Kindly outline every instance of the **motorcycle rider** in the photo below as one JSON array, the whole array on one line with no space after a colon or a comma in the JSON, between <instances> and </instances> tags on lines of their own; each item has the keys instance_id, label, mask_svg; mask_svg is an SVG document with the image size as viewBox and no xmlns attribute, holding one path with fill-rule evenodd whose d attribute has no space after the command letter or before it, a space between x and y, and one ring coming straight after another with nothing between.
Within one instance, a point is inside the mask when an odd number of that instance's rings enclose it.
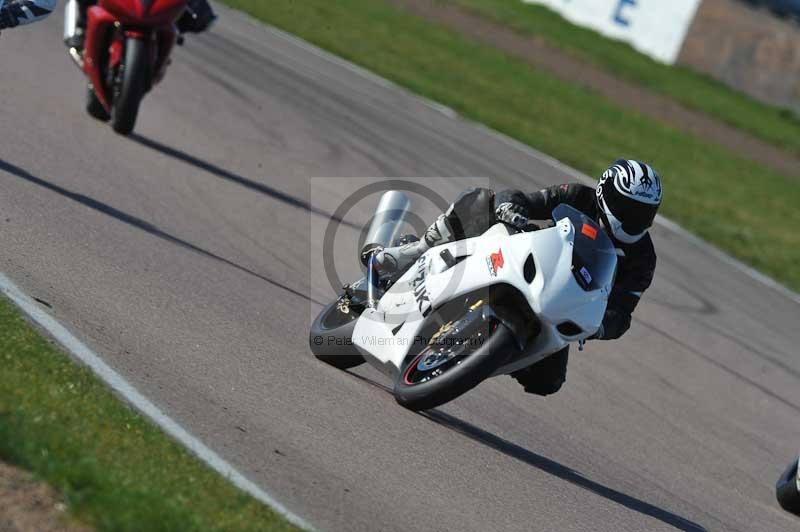
<instances>
[{"instance_id":1,"label":"motorcycle rider","mask_svg":"<svg viewBox=\"0 0 800 532\"><path fill-rule=\"evenodd\" d=\"M212 8L207 0L187 0L187 7L185 12L176 23L178 30L182 33L192 32L193 33L199 33L208 29L217 18ZM66 47L75 48L79 51L83 51L87 19L86 14L89 7L97 3L97 0L76 0L78 4L78 9L77 26L73 35L65 40Z\"/></svg>"},{"instance_id":2,"label":"motorcycle rider","mask_svg":"<svg viewBox=\"0 0 800 532\"><path fill-rule=\"evenodd\" d=\"M0 7L0 30L11 28L21 25L29 24L43 19L50 15L56 6L57 0L11 0Z\"/></svg>"},{"instance_id":3,"label":"motorcycle rider","mask_svg":"<svg viewBox=\"0 0 800 532\"><path fill-rule=\"evenodd\" d=\"M480 235L493 224L501 221L523 230L531 220L549 220L554 208L561 204L568 204L597 221L610 237L619 253L617 274L602 324L592 339L607 340L618 339L630 328L632 315L643 293L651 285L656 265L656 255L649 231L662 200L661 177L648 165L637 161L619 159L601 177L596 189L577 183L556 185L528 194L515 190L506 190L496 194L488 189L477 188L466 191L429 227L420 241L393 248L367 250L363 258L375 250L379 269L385 272L404 270L429 248L451 241ZM529 367L511 374L529 393L546 396L557 392L566 380L568 346L560 351Z\"/></svg>"}]
</instances>

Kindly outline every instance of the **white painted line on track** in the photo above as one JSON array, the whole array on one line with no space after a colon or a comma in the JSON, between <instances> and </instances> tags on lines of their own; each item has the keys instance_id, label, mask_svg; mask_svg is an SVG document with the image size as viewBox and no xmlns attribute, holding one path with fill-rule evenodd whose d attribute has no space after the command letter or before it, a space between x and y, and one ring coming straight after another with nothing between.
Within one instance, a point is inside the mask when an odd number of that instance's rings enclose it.
<instances>
[{"instance_id":1,"label":"white painted line on track","mask_svg":"<svg viewBox=\"0 0 800 532\"><path fill-rule=\"evenodd\" d=\"M231 9L231 11L248 20L253 24L262 26L265 30L324 60L337 65L385 89L399 91L419 101L426 106L451 119L466 122L481 130L500 141L585 183L594 187L596 180L544 153L507 135L460 115L454 110L444 105L414 93L392 81L318 47L294 35L260 21L243 12ZM658 214L655 223L687 240L693 245L760 283L800 305L800 294L728 254L712 244L695 235L675 222Z\"/></svg>"},{"instance_id":2,"label":"white painted line on track","mask_svg":"<svg viewBox=\"0 0 800 532\"><path fill-rule=\"evenodd\" d=\"M96 354L57 321L41 309L34 300L22 292L8 277L0 272L0 291L10 299L31 319L45 330L74 356L87 366L105 383L123 397L135 408L213 469L225 477L238 488L270 507L293 524L306 530L313 531L313 527L303 519L289 510L265 491L238 471L234 467L192 435L134 388L127 380L109 366Z\"/></svg>"}]
</instances>

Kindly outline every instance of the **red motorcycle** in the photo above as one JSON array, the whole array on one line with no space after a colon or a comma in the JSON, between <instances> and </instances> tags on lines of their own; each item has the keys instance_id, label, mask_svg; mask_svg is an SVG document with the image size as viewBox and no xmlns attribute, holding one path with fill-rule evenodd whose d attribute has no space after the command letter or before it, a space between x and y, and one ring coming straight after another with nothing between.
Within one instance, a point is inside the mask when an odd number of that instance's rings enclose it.
<instances>
[{"instance_id":1,"label":"red motorcycle","mask_svg":"<svg viewBox=\"0 0 800 532\"><path fill-rule=\"evenodd\" d=\"M187 8L187 0L99 0L98 4L88 8L87 13L84 53L80 53L74 48L70 48L70 54L89 79L87 110L91 116L104 121L110 121L115 132L125 135L131 133L135 125L141 100L164 76L171 52L179 36L175 24ZM76 1L72 0L68 5L67 19L76 15Z\"/></svg>"}]
</instances>

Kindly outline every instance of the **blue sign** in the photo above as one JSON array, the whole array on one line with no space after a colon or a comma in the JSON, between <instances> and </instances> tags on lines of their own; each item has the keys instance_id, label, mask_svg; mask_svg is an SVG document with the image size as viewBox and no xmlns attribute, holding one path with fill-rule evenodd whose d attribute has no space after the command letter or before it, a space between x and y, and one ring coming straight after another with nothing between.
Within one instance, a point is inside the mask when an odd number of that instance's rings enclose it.
<instances>
[{"instance_id":1,"label":"blue sign","mask_svg":"<svg viewBox=\"0 0 800 532\"><path fill-rule=\"evenodd\" d=\"M630 20L624 17L624 13L628 8L637 7L637 0L619 0L613 16L613 21L618 25L626 27L630 26Z\"/></svg>"}]
</instances>

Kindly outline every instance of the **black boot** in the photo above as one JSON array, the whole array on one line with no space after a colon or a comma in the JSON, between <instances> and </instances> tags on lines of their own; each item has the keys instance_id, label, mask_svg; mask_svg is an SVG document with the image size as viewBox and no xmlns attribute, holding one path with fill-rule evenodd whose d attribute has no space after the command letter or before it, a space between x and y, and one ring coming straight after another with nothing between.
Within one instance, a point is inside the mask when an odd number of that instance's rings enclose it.
<instances>
[{"instance_id":1,"label":"black boot","mask_svg":"<svg viewBox=\"0 0 800 532\"><path fill-rule=\"evenodd\" d=\"M209 29L217 19L217 17L207 0L188 0L186 9L183 15L176 23L180 33L200 33Z\"/></svg>"},{"instance_id":2,"label":"black boot","mask_svg":"<svg viewBox=\"0 0 800 532\"><path fill-rule=\"evenodd\" d=\"M84 47L85 33L85 27L78 26L73 36L65 40L65 43L68 48L75 48L78 52L82 52Z\"/></svg>"},{"instance_id":3,"label":"black boot","mask_svg":"<svg viewBox=\"0 0 800 532\"><path fill-rule=\"evenodd\" d=\"M363 250L361 258L365 265L371 254L376 253L376 259L378 268L381 273L392 273L403 272L409 267L423 254L430 248L452 240L452 235L446 220L446 215L443 214L427 229L421 240L411 235L405 235L394 247Z\"/></svg>"},{"instance_id":4,"label":"black boot","mask_svg":"<svg viewBox=\"0 0 800 532\"><path fill-rule=\"evenodd\" d=\"M524 388L527 393L543 396L547 396L558 392L566 380L566 376L568 360L569 346L528 367L511 374Z\"/></svg>"}]
</instances>

